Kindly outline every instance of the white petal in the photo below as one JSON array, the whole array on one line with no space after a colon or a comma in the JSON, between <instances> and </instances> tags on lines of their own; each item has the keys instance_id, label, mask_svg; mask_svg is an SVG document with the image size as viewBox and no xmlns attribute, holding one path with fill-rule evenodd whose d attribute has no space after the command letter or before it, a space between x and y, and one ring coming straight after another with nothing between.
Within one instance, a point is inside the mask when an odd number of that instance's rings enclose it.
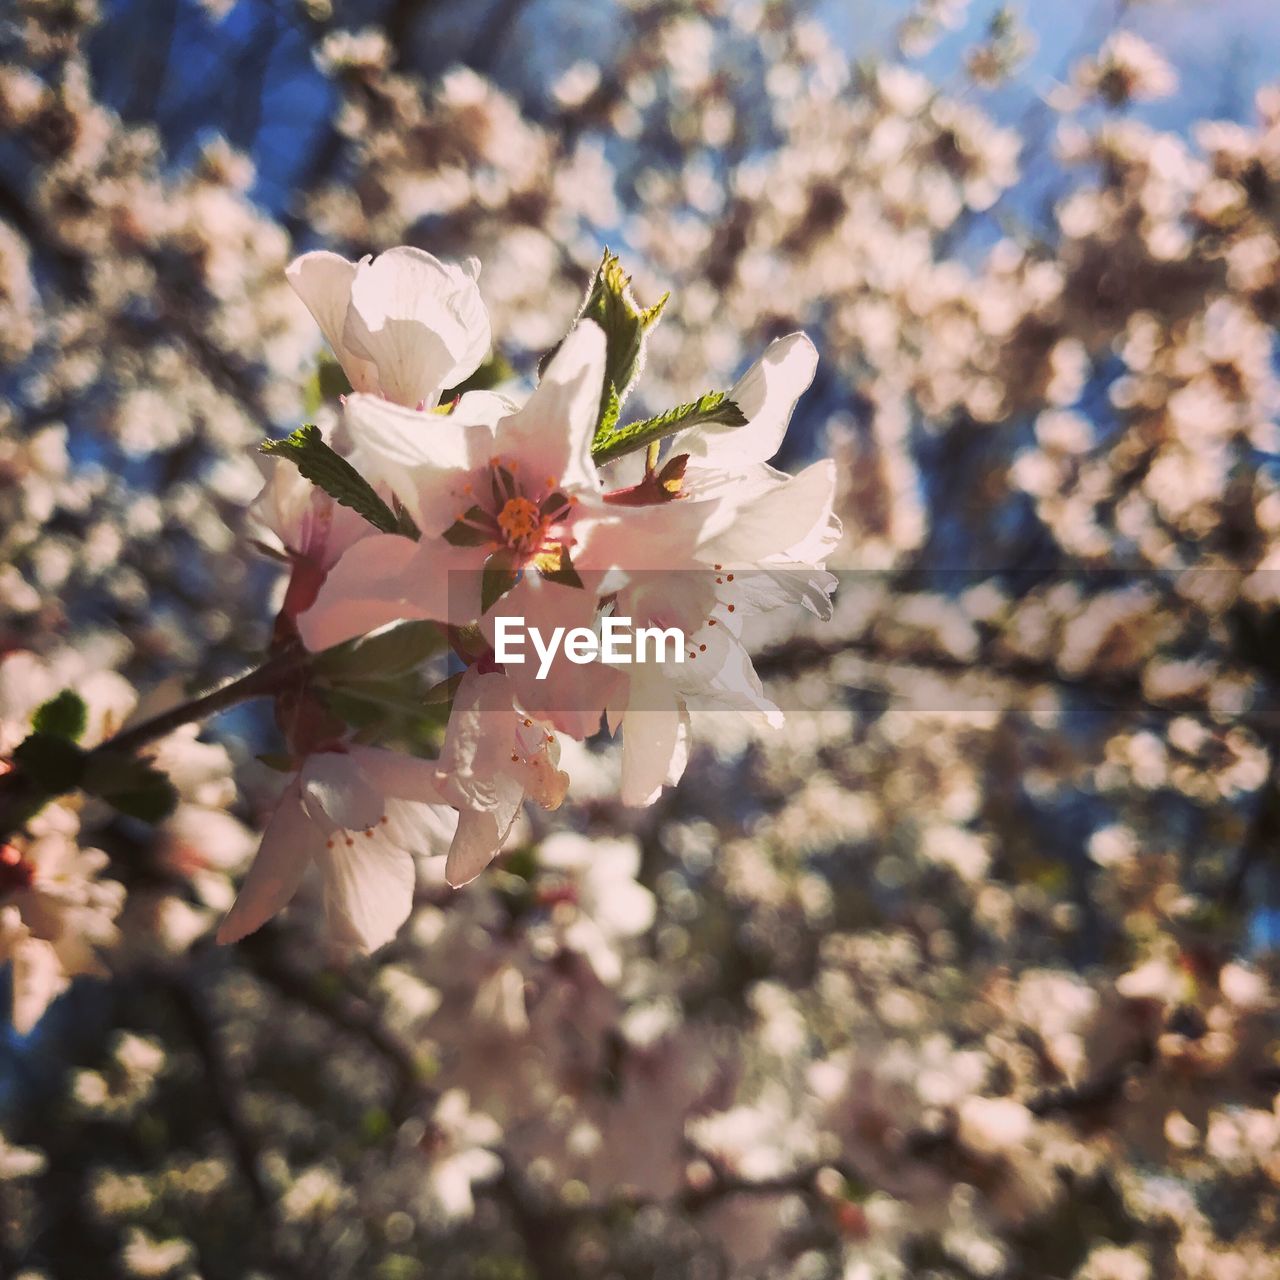
<instances>
[{"instance_id":1,"label":"white petal","mask_svg":"<svg viewBox=\"0 0 1280 1280\"><path fill-rule=\"evenodd\" d=\"M360 770L357 758L345 752L325 751L307 757L300 774L302 803L309 816L324 831L327 822L334 827L349 831L363 831L376 825L383 814L383 799L377 788Z\"/></svg>"},{"instance_id":2,"label":"white petal","mask_svg":"<svg viewBox=\"0 0 1280 1280\"><path fill-rule=\"evenodd\" d=\"M767 562L737 576L734 597L738 614L763 613L781 607L800 604L823 620L829 620L833 614L832 595L838 583L833 574L806 564L790 563L771 564Z\"/></svg>"},{"instance_id":3,"label":"white petal","mask_svg":"<svg viewBox=\"0 0 1280 1280\"><path fill-rule=\"evenodd\" d=\"M450 887L459 888L476 878L496 855L500 848L510 824L503 828L496 811L464 809L459 812L458 827L446 861L445 878Z\"/></svg>"},{"instance_id":4,"label":"white petal","mask_svg":"<svg viewBox=\"0 0 1280 1280\"><path fill-rule=\"evenodd\" d=\"M402 502L424 534L442 533L468 504L462 490L478 467L486 464L493 451L492 431L486 423L497 420L508 402L502 397L478 392L476 398L465 396L451 415L420 412L371 396L348 396L344 417L352 442L353 464L373 486L384 485Z\"/></svg>"},{"instance_id":5,"label":"white petal","mask_svg":"<svg viewBox=\"0 0 1280 1280\"><path fill-rule=\"evenodd\" d=\"M723 625L706 628L695 637L700 649L697 658L669 670L675 673L674 679L689 706L695 709L735 710L750 715L762 715L770 726L781 727L784 721L783 713L766 695L749 653L740 641Z\"/></svg>"},{"instance_id":6,"label":"white petal","mask_svg":"<svg viewBox=\"0 0 1280 1280\"><path fill-rule=\"evenodd\" d=\"M511 683L505 674L495 672L478 674L473 666L464 676L455 695L440 757L440 767L447 777L446 788L460 807L488 808L497 803L497 784L509 762L513 747L516 721Z\"/></svg>"},{"instance_id":7,"label":"white petal","mask_svg":"<svg viewBox=\"0 0 1280 1280\"><path fill-rule=\"evenodd\" d=\"M279 911L294 895L308 864L323 845L323 836L306 816L301 804L299 785L295 780L284 793L264 831L260 847L230 911L219 928L216 936L218 943L233 943L253 932Z\"/></svg>"},{"instance_id":8,"label":"white petal","mask_svg":"<svg viewBox=\"0 0 1280 1280\"><path fill-rule=\"evenodd\" d=\"M598 490L602 485L590 455L591 443L598 420L604 374L606 345L603 330L592 321L580 321L565 339L524 408L499 423L495 432L495 453L518 460L522 474L529 474L539 482L549 479L570 489Z\"/></svg>"},{"instance_id":9,"label":"white petal","mask_svg":"<svg viewBox=\"0 0 1280 1280\"><path fill-rule=\"evenodd\" d=\"M374 391L378 389L377 372L373 364L347 349L343 336L344 327L357 265L332 252L318 251L305 254L294 260L285 271L287 279L316 321L355 391Z\"/></svg>"},{"instance_id":10,"label":"white petal","mask_svg":"<svg viewBox=\"0 0 1280 1280\"><path fill-rule=\"evenodd\" d=\"M488 317L472 274L468 269L445 263L417 248L399 247L359 265L351 289L351 301L343 333L344 344L376 365L382 394L408 408L435 405L442 390L455 385L474 372L489 351L491 336Z\"/></svg>"},{"instance_id":11,"label":"white petal","mask_svg":"<svg viewBox=\"0 0 1280 1280\"><path fill-rule=\"evenodd\" d=\"M45 940L29 936L18 944L12 954L12 1010L11 1017L14 1030L23 1037L31 1032L51 1002L69 987L69 979L53 945Z\"/></svg>"},{"instance_id":12,"label":"white petal","mask_svg":"<svg viewBox=\"0 0 1280 1280\"><path fill-rule=\"evenodd\" d=\"M681 716L674 687L658 670L638 668L632 679L631 701L622 719L623 745L621 800L628 805L643 806L653 803L661 792L681 748Z\"/></svg>"},{"instance_id":13,"label":"white petal","mask_svg":"<svg viewBox=\"0 0 1280 1280\"><path fill-rule=\"evenodd\" d=\"M378 831L386 841L412 852L426 856L444 852L452 838L457 824L457 814L448 805L440 787L438 762L379 748L355 746L348 749L362 776L382 797L383 813Z\"/></svg>"},{"instance_id":14,"label":"white petal","mask_svg":"<svg viewBox=\"0 0 1280 1280\"><path fill-rule=\"evenodd\" d=\"M751 564L776 556L819 564L838 540L840 527L832 512L836 486L835 466L829 459L810 466L794 477L762 465L743 476L738 495L727 493L720 510L706 523L707 539L699 545L699 555L708 562L735 565Z\"/></svg>"},{"instance_id":15,"label":"white petal","mask_svg":"<svg viewBox=\"0 0 1280 1280\"><path fill-rule=\"evenodd\" d=\"M812 382L817 363L817 351L804 333L798 332L776 340L728 393L730 399L737 403L748 421L740 427L708 426L695 428L678 436L673 451L704 457L716 465L736 469L748 464L766 461L778 451L797 401Z\"/></svg>"},{"instance_id":16,"label":"white petal","mask_svg":"<svg viewBox=\"0 0 1280 1280\"><path fill-rule=\"evenodd\" d=\"M445 803L437 782L438 766L436 761L426 760L399 752L366 746L351 747L349 754L363 776L383 796L391 796L420 803L435 804Z\"/></svg>"},{"instance_id":17,"label":"white petal","mask_svg":"<svg viewBox=\"0 0 1280 1280\"><path fill-rule=\"evenodd\" d=\"M324 901L330 929L338 940L370 952L390 941L407 918L412 908L415 879L415 867L412 855L384 840L355 835L350 844L342 837L334 839L331 848L324 847L318 856L324 877Z\"/></svg>"},{"instance_id":18,"label":"white petal","mask_svg":"<svg viewBox=\"0 0 1280 1280\"><path fill-rule=\"evenodd\" d=\"M356 543L340 558L323 583L313 605L296 619L300 636L313 653L362 635L396 619L425 619L429 616L408 596L415 580L411 568L419 546L407 538L392 534L375 534Z\"/></svg>"}]
</instances>

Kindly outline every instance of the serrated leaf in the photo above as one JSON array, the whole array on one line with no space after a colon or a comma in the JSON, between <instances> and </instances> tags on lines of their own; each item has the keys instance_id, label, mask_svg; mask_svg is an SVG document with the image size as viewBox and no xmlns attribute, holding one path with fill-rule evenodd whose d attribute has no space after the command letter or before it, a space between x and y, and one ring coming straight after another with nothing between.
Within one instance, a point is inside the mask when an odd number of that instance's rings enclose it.
<instances>
[{"instance_id":1,"label":"serrated leaf","mask_svg":"<svg viewBox=\"0 0 1280 1280\"><path fill-rule=\"evenodd\" d=\"M126 754L98 749L90 755L79 786L87 792L105 801L119 812L131 817L151 823L159 822L173 812L178 802L177 792L166 775L155 768L149 761Z\"/></svg>"},{"instance_id":2,"label":"serrated leaf","mask_svg":"<svg viewBox=\"0 0 1280 1280\"><path fill-rule=\"evenodd\" d=\"M592 447L592 460L601 465L683 430L704 425L742 426L748 421L739 406L723 392L707 392L696 401L675 407L651 418L627 424L595 440Z\"/></svg>"},{"instance_id":3,"label":"serrated leaf","mask_svg":"<svg viewBox=\"0 0 1280 1280\"><path fill-rule=\"evenodd\" d=\"M64 737L46 732L36 732L29 736L14 749L13 762L47 795L58 795L79 787L83 775L87 753Z\"/></svg>"},{"instance_id":4,"label":"serrated leaf","mask_svg":"<svg viewBox=\"0 0 1280 1280\"><path fill-rule=\"evenodd\" d=\"M313 659L312 670L320 678L337 681L367 678L385 679L413 670L446 647L445 633L431 621L403 620L387 624L363 636L321 652Z\"/></svg>"},{"instance_id":5,"label":"serrated leaf","mask_svg":"<svg viewBox=\"0 0 1280 1280\"><path fill-rule=\"evenodd\" d=\"M617 388L612 382L607 382L605 389L605 394L601 409L593 442L604 440L613 432L617 424L621 411L621 400Z\"/></svg>"},{"instance_id":6,"label":"serrated leaf","mask_svg":"<svg viewBox=\"0 0 1280 1280\"><path fill-rule=\"evenodd\" d=\"M33 715L32 728L38 734L47 734L73 742L80 738L87 726L87 710L83 699L72 690L66 689L40 706Z\"/></svg>"},{"instance_id":7,"label":"serrated leaf","mask_svg":"<svg viewBox=\"0 0 1280 1280\"><path fill-rule=\"evenodd\" d=\"M355 511L382 532L398 532L398 522L391 509L359 473L327 444L316 426L310 424L300 427L285 439L265 441L259 448L262 453L286 459L294 463L304 477L320 488L338 503Z\"/></svg>"},{"instance_id":8,"label":"serrated leaf","mask_svg":"<svg viewBox=\"0 0 1280 1280\"><path fill-rule=\"evenodd\" d=\"M619 415L620 409L643 366L644 344L647 332L658 320L670 295L665 295L649 308L640 308L631 289L631 277L622 269L619 258L605 249L578 319L589 319L600 325L606 336L605 374L598 420L597 434L611 430Z\"/></svg>"},{"instance_id":9,"label":"serrated leaf","mask_svg":"<svg viewBox=\"0 0 1280 1280\"><path fill-rule=\"evenodd\" d=\"M488 557L483 567L481 592L482 614L487 612L494 604L514 586L519 577L513 553L507 548L500 548Z\"/></svg>"}]
</instances>

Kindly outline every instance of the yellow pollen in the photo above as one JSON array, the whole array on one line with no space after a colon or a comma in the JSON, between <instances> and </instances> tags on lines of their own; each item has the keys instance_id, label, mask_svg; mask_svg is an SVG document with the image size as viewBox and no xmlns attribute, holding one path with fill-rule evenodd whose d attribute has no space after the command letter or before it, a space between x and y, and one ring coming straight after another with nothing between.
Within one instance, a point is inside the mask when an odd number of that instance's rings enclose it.
<instances>
[{"instance_id":1,"label":"yellow pollen","mask_svg":"<svg viewBox=\"0 0 1280 1280\"><path fill-rule=\"evenodd\" d=\"M528 538L540 531L541 521L537 506L525 497L513 497L506 502L497 517L497 523L510 543Z\"/></svg>"}]
</instances>

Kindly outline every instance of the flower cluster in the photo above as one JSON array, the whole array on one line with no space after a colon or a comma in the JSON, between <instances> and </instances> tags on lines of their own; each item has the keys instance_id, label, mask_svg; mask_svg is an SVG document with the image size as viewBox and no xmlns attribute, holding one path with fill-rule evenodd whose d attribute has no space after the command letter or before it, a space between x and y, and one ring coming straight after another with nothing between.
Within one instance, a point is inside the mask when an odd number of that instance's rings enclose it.
<instances>
[{"instance_id":1,"label":"flower cluster","mask_svg":"<svg viewBox=\"0 0 1280 1280\"><path fill-rule=\"evenodd\" d=\"M425 759L369 746L332 715L294 720L288 737L294 772L220 938L229 942L255 930L291 898L310 862L323 868L326 910L335 938L369 951L387 942L410 914L415 880L413 855L448 851L444 877L455 887L471 881L500 850L526 798L555 809L567 792L557 734L583 741L606 723L623 738L622 798L644 806L679 779L688 757L691 709L718 707L781 723L755 674L742 634L745 619L798 600L829 616L827 557L839 540L834 464L819 461L794 477L771 467L797 400L813 378L817 353L803 333L778 339L733 388L638 425L617 426L620 404L640 364L639 349L660 308L640 312L615 261L607 254L576 323L547 361L535 389L522 404L493 390L466 390L441 405L445 393L474 374L488 353L491 327L477 285L479 263L449 264L405 246L353 263L329 252L308 253L289 266L288 277L320 326L351 387L334 440L398 527L381 532L280 458L255 509L292 566L281 622L316 654L401 623L433 623L449 637L459 660L439 758ZM538 667L503 660L496 619L515 617L546 634L597 629L606 615L675 632L679 649L634 669L581 663L562 652ZM643 475L619 474L624 456L639 439L647 451Z\"/></svg>"}]
</instances>

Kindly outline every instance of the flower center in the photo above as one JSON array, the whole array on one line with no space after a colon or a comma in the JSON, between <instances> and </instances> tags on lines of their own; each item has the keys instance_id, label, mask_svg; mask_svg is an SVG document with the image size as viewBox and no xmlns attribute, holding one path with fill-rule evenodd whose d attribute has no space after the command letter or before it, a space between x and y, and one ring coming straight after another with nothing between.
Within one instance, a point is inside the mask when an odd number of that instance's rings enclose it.
<instances>
[{"instance_id":1,"label":"flower center","mask_svg":"<svg viewBox=\"0 0 1280 1280\"><path fill-rule=\"evenodd\" d=\"M542 519L538 507L530 500L522 496L508 498L497 516L497 522L508 542L513 544L528 540L540 534L542 527Z\"/></svg>"}]
</instances>

